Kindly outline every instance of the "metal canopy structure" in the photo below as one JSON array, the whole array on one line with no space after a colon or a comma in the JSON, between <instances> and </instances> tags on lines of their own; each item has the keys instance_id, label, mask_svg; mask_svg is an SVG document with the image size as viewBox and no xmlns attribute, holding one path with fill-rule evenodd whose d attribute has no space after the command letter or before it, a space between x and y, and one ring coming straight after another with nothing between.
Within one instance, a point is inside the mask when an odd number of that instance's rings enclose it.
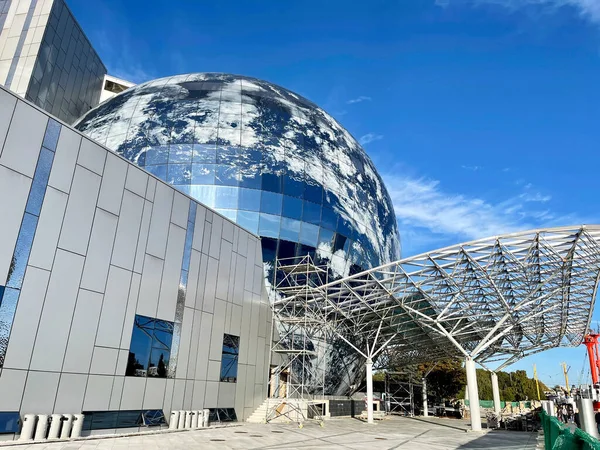
<instances>
[{"instance_id":1,"label":"metal canopy structure","mask_svg":"<svg viewBox=\"0 0 600 450\"><path fill-rule=\"evenodd\" d=\"M473 241L414 256L327 283L327 268L317 266L308 255L299 260L279 260L276 272L276 297L273 304L275 319L282 324L310 323L311 332L343 340L365 358L368 364L374 362L381 366L435 361L447 357L464 357L485 367L499 370L528 355L554 347L579 345L589 327L600 273L600 225L532 230ZM283 339L278 346L284 348L289 345Z\"/></svg>"}]
</instances>

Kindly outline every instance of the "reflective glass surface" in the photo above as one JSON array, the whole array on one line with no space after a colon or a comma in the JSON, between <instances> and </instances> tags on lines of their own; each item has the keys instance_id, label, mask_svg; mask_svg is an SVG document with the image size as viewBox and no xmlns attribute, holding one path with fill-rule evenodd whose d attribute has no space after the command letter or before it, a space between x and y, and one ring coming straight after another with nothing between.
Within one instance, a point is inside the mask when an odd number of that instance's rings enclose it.
<instances>
[{"instance_id":1,"label":"reflective glass surface","mask_svg":"<svg viewBox=\"0 0 600 450\"><path fill-rule=\"evenodd\" d=\"M223 345L221 366L220 381L223 382L236 382L237 380L239 349L239 337L227 334L224 334Z\"/></svg>"},{"instance_id":2,"label":"reflective glass surface","mask_svg":"<svg viewBox=\"0 0 600 450\"><path fill-rule=\"evenodd\" d=\"M157 319L136 315L134 321L133 330L126 372L126 376L133 376L167 378L173 335L173 323Z\"/></svg>"}]
</instances>

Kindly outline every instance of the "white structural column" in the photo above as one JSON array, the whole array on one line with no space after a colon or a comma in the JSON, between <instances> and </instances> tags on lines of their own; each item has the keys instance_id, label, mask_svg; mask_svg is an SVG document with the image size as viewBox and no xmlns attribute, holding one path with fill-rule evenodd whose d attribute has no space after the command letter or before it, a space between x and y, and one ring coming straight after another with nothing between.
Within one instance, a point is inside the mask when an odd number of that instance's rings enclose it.
<instances>
[{"instance_id":1,"label":"white structural column","mask_svg":"<svg viewBox=\"0 0 600 450\"><path fill-rule=\"evenodd\" d=\"M422 395L423 415L424 417L428 417L428 407L427 390L426 379L424 376L422 379Z\"/></svg>"},{"instance_id":2,"label":"white structural column","mask_svg":"<svg viewBox=\"0 0 600 450\"><path fill-rule=\"evenodd\" d=\"M469 400L471 419L471 425L472 431L481 431L482 427L481 422L479 400L476 373L475 363L473 359L467 356L465 367L466 367L467 389Z\"/></svg>"},{"instance_id":3,"label":"white structural column","mask_svg":"<svg viewBox=\"0 0 600 450\"><path fill-rule=\"evenodd\" d=\"M501 410L501 402L498 383L498 378L496 373L495 372L491 372L491 380L493 396L494 410L495 414L500 414Z\"/></svg>"},{"instance_id":4,"label":"white structural column","mask_svg":"<svg viewBox=\"0 0 600 450\"><path fill-rule=\"evenodd\" d=\"M371 424L374 422L373 417L373 383L372 362L371 358L367 358L366 365L366 376L367 398L367 415L368 423Z\"/></svg>"}]
</instances>

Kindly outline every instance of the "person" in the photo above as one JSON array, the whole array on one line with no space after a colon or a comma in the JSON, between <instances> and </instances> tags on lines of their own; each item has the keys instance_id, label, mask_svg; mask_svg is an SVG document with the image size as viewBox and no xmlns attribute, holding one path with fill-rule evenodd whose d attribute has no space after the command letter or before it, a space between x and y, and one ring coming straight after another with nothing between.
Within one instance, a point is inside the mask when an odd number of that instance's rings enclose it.
<instances>
[{"instance_id":1,"label":"person","mask_svg":"<svg viewBox=\"0 0 600 450\"><path fill-rule=\"evenodd\" d=\"M596 412L595 416L595 420L598 430L599 434L600 432L600 412Z\"/></svg>"}]
</instances>

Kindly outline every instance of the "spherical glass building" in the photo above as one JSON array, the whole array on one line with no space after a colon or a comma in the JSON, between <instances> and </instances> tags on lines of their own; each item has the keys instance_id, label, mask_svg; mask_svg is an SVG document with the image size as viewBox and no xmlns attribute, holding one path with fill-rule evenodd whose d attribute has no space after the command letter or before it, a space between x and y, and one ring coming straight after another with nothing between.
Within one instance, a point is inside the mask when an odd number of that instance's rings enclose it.
<instances>
[{"instance_id":1,"label":"spherical glass building","mask_svg":"<svg viewBox=\"0 0 600 450\"><path fill-rule=\"evenodd\" d=\"M318 261L329 265L334 276L342 276L398 259L400 246L394 210L387 191L373 164L355 139L332 117L316 105L291 91L258 79L234 75L210 73L197 73L158 79L138 85L105 102L82 117L76 126L82 132L246 228L262 237L263 257L266 263L282 258L310 254Z\"/></svg>"}]
</instances>

